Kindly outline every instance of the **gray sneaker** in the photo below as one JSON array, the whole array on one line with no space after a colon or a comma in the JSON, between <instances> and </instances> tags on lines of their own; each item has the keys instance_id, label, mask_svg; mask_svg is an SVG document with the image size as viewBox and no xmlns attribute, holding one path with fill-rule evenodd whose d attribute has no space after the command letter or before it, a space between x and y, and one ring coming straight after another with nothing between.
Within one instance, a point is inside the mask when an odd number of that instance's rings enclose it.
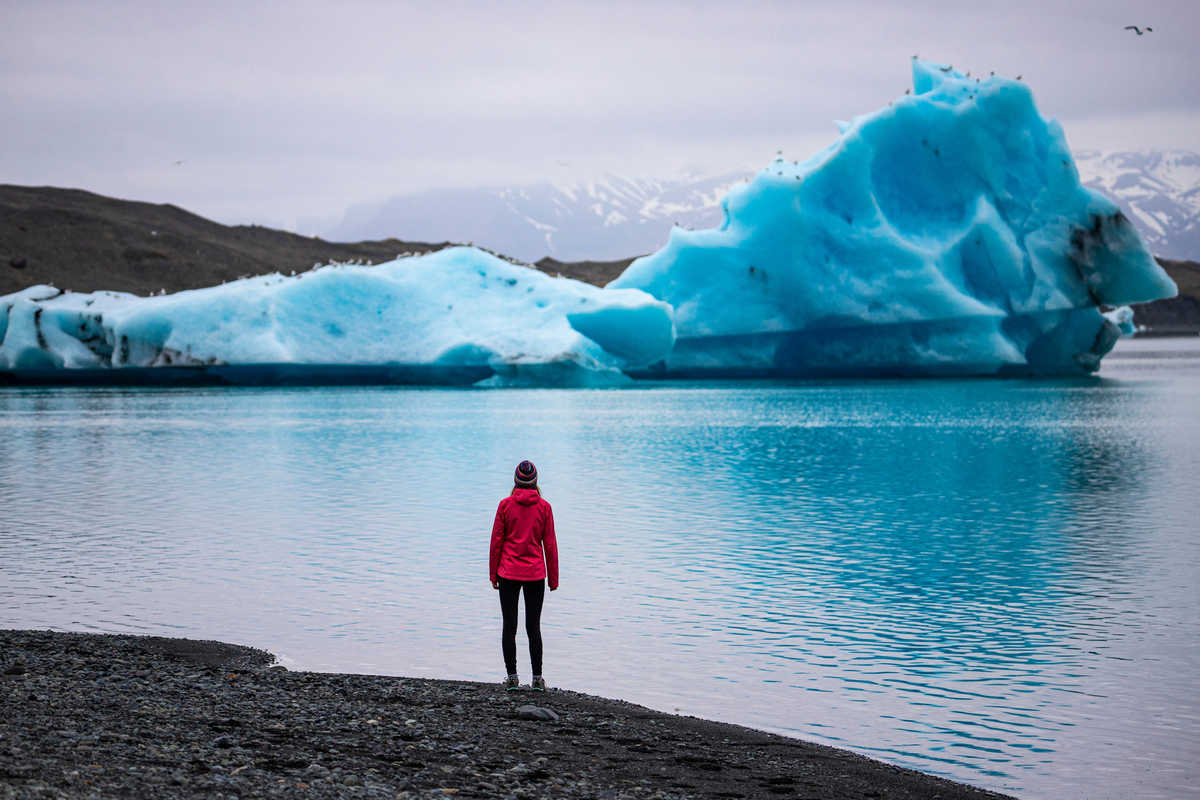
<instances>
[{"instance_id":1,"label":"gray sneaker","mask_svg":"<svg viewBox=\"0 0 1200 800\"><path fill-rule=\"evenodd\" d=\"M519 679L515 674L506 678L503 684L503 688L507 691L515 691L520 689L520 684Z\"/></svg>"},{"instance_id":2,"label":"gray sneaker","mask_svg":"<svg viewBox=\"0 0 1200 800\"><path fill-rule=\"evenodd\" d=\"M539 676L535 676L532 680L531 687L535 691L546 691L547 687L543 677Z\"/></svg>"}]
</instances>

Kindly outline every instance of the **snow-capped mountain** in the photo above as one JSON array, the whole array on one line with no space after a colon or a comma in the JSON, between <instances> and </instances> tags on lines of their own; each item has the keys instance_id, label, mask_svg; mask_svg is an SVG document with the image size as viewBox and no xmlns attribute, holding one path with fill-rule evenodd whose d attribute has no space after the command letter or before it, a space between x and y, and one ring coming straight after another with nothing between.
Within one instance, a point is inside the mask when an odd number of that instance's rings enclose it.
<instances>
[{"instance_id":1,"label":"snow-capped mountain","mask_svg":"<svg viewBox=\"0 0 1200 800\"><path fill-rule=\"evenodd\" d=\"M1153 253L1168 258L1200 261L1200 153L1174 150L1167 151L1098 153L1094 151L1084 151L1074 154L1083 184L1108 196L1121 206Z\"/></svg>"},{"instance_id":2,"label":"snow-capped mountain","mask_svg":"<svg viewBox=\"0 0 1200 800\"><path fill-rule=\"evenodd\" d=\"M384 202L351 207L341 223L323 235L333 241L353 241L394 237L405 240L470 242L531 262L547 256L563 261L612 260L648 253L662 247L673 224L696 228L713 227L721 222L719 202L730 187L750 176L748 171L711 176L689 175L671 179L630 178L610 175L601 180L558 185L547 182L512 188L445 189L392 197ZM1200 155L1188 151L1102 153L1086 150L1075 155L1082 182L1117 201L1155 254L1170 258L1200 260Z\"/></svg>"},{"instance_id":3,"label":"snow-capped mountain","mask_svg":"<svg viewBox=\"0 0 1200 800\"><path fill-rule=\"evenodd\" d=\"M335 241L355 241L393 236L407 240L469 242L531 262L549 256L562 261L611 260L649 253L663 245L673 224L701 228L720 223L719 201L733 184L747 177L744 173L715 176L686 176L674 179L647 179L606 176L601 180L559 185L546 182L504 189L444 189L393 197L381 203L358 205L348 211L341 223L326 233L325 238Z\"/></svg>"}]
</instances>

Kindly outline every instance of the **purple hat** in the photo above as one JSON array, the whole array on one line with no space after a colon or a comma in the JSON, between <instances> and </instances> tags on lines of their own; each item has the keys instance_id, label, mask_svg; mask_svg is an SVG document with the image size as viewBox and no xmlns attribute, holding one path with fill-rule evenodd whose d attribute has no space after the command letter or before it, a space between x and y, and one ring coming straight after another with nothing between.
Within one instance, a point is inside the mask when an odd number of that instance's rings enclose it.
<instances>
[{"instance_id":1,"label":"purple hat","mask_svg":"<svg viewBox=\"0 0 1200 800\"><path fill-rule=\"evenodd\" d=\"M537 485L537 471L535 466L531 461L525 460L516 467L514 478L517 485L528 489Z\"/></svg>"}]
</instances>

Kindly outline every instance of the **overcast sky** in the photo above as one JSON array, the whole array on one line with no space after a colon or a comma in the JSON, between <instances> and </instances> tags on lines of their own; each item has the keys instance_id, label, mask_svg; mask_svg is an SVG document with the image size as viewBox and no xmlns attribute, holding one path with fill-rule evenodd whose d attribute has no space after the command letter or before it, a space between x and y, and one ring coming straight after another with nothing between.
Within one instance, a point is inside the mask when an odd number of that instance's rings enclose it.
<instances>
[{"instance_id":1,"label":"overcast sky","mask_svg":"<svg viewBox=\"0 0 1200 800\"><path fill-rule=\"evenodd\" d=\"M1196 0L1005 0L1001 2L886 2L878 0L773 3L738 1L547 3L431 2L78 2L0 0L5 43L0 52L0 183L69 186L132 199L173 203L218 220L295 228L305 218L338 218L348 205L432 187L517 184L582 177L606 170L625 175L670 175L688 167L712 174L762 166L779 150L801 159L833 139L833 121L875 110L910 86L909 57L915 54L980 74L1023 75L1043 113L1061 120L1073 149L1200 149L1200 2ZM1149 24L1155 31L1140 37L1122 27Z\"/></svg>"}]
</instances>

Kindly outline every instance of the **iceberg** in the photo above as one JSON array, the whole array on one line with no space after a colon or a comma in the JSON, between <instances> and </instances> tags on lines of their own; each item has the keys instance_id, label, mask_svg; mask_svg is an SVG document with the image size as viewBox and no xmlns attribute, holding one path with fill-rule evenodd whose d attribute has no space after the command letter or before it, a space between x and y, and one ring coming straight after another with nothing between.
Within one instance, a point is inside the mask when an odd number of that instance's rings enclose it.
<instances>
[{"instance_id":1,"label":"iceberg","mask_svg":"<svg viewBox=\"0 0 1200 800\"><path fill-rule=\"evenodd\" d=\"M914 59L912 92L875 112L838 124L842 134L828 147L803 163L779 159L723 199L724 223L710 230L673 229L665 248L632 263L608 288L643 290L674 307L677 341L666 360L639 374L702 376L845 374L949 375L970 374L1084 374L1094 371L1121 334L1133 328L1129 312L1102 314L1102 308L1174 296L1177 288L1145 248L1131 224L1109 200L1083 187L1060 125L1039 115L1029 87L1001 77L972 78L947 66Z\"/></svg>"},{"instance_id":2,"label":"iceberg","mask_svg":"<svg viewBox=\"0 0 1200 800\"><path fill-rule=\"evenodd\" d=\"M373 266L334 264L293 276L273 274L170 295L142 297L116 292L74 293L40 285L0 298L0 367L9 380L60 382L66 377L81 382L217 383L360 382L403 383L485 383L489 385L601 385L629 380L623 372L665 358L675 339L671 307L638 290L611 290L564 278L556 278L471 247L455 247Z\"/></svg>"},{"instance_id":3,"label":"iceberg","mask_svg":"<svg viewBox=\"0 0 1200 800\"><path fill-rule=\"evenodd\" d=\"M881 109L840 124L837 140L805 162L776 161L722 200L723 224L710 230L673 229L663 249L635 261L605 289L547 274L471 247L457 247L374 266L330 264L296 276L268 275L171 295L144 297L112 292L72 293L41 285L0 298L0 382L225 383L430 383L500 385L608 385L646 376L937 375L1067 375L1092 373L1119 337L1136 329L1128 304L1174 296L1177 288L1148 252L1131 224L1109 200L1083 187L1060 125L1039 115L1029 88L1014 79L970 77L944 65L913 60L913 91Z\"/></svg>"}]
</instances>

